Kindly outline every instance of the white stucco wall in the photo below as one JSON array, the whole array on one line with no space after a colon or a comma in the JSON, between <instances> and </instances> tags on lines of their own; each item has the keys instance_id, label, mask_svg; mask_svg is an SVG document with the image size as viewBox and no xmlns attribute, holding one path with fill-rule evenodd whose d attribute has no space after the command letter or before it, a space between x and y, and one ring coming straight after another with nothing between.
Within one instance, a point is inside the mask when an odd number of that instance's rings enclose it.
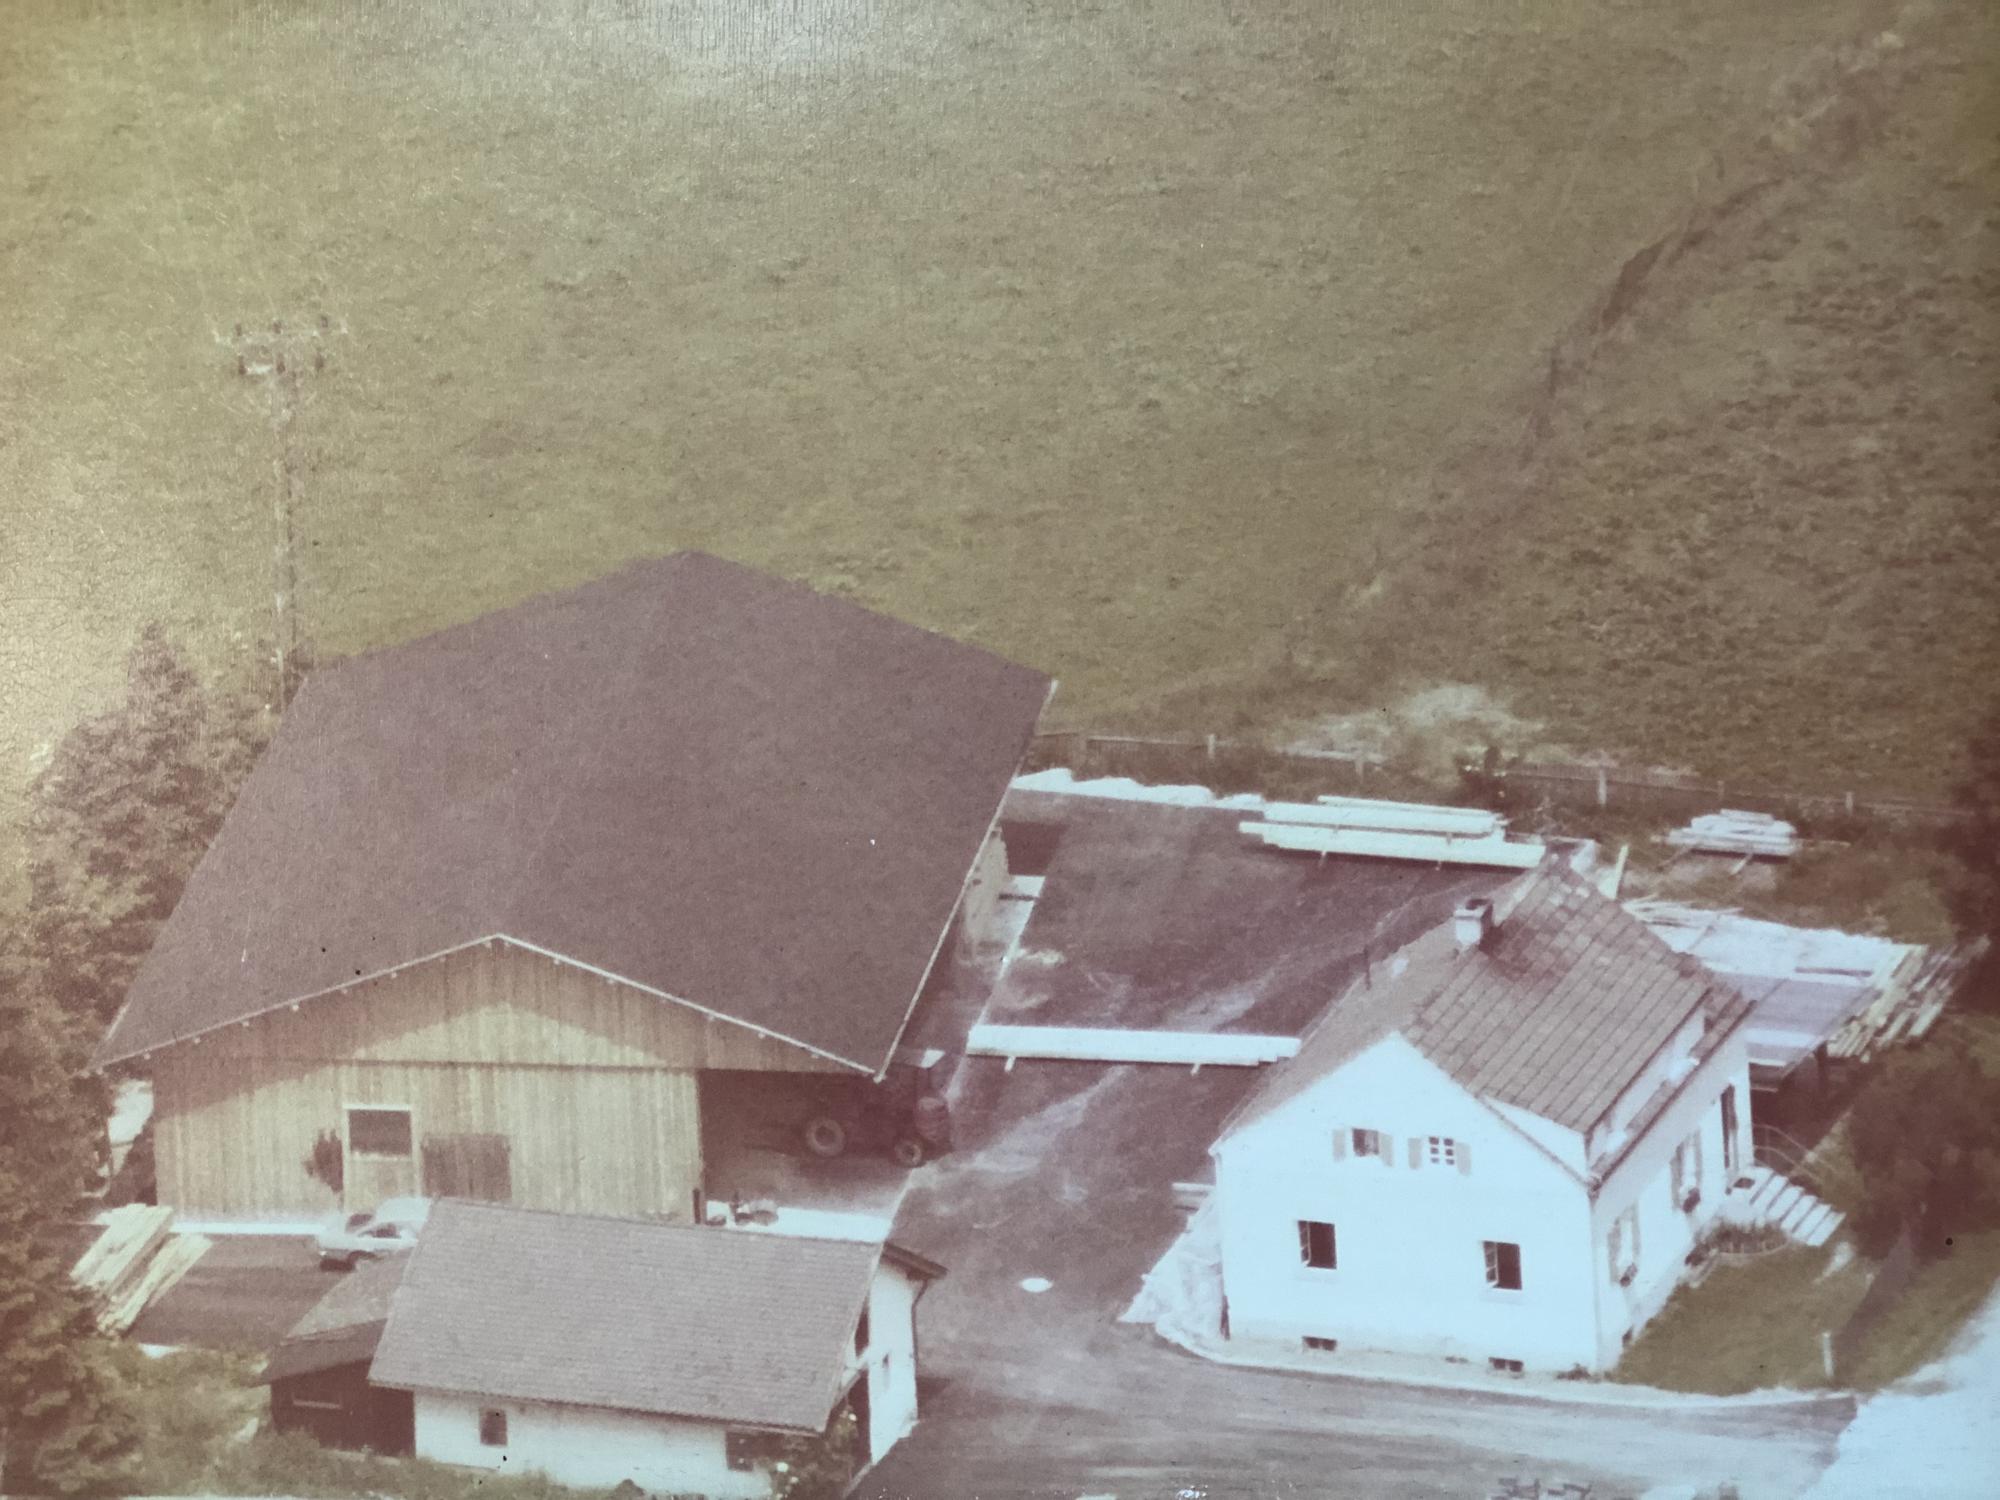
<instances>
[{"instance_id":1,"label":"white stucco wall","mask_svg":"<svg viewBox=\"0 0 2000 1500\"><path fill-rule=\"evenodd\" d=\"M892 1446L913 1429L917 1419L916 1353L914 1322L916 1285L907 1274L886 1263L878 1269L869 1297L869 1344L862 1357L867 1371L869 1414L869 1462L879 1462Z\"/></svg>"},{"instance_id":2,"label":"white stucco wall","mask_svg":"<svg viewBox=\"0 0 2000 1500\"><path fill-rule=\"evenodd\" d=\"M626 1479L653 1493L701 1493L715 1500L764 1500L771 1492L764 1473L733 1471L727 1465L723 1425L607 1411L419 1392L415 1396L415 1450L420 1457L503 1472L541 1472L565 1485L607 1489ZM508 1415L508 1445L503 1449L480 1443L480 1414L483 1409L503 1409Z\"/></svg>"},{"instance_id":3,"label":"white stucco wall","mask_svg":"<svg viewBox=\"0 0 2000 1500\"><path fill-rule=\"evenodd\" d=\"M1686 1254L1721 1212L1729 1186L1724 1168L1721 1096L1732 1084L1735 1089L1739 1170L1751 1162L1751 1099L1746 1037L1741 1027L1692 1074L1670 1105L1605 1177L1592 1214L1591 1230L1595 1253L1592 1279L1602 1331L1594 1363L1599 1369L1615 1365L1625 1342L1659 1311L1687 1272ZM1639 1241L1636 1276L1630 1287L1619 1286L1612 1272L1608 1242L1612 1224L1631 1207L1637 1210ZM1683 1212L1673 1198L1671 1161L1676 1147L1693 1135L1700 1138L1700 1158L1699 1203L1692 1213Z\"/></svg>"},{"instance_id":4,"label":"white stucco wall","mask_svg":"<svg viewBox=\"0 0 2000 1500\"><path fill-rule=\"evenodd\" d=\"M1232 1340L1281 1342L1295 1351L1304 1335L1336 1338L1343 1348L1391 1350L1471 1360L1519 1359L1529 1368L1558 1369L1595 1362L1598 1350L1591 1206L1586 1186L1539 1145L1470 1095L1398 1036L1380 1041L1271 1115L1223 1142L1216 1151L1224 1282ZM1336 1227L1338 1269L1321 1271L1301 1265L1297 1226L1299 1219L1331 1221ZM1471 1146L1470 1170L1407 1163L1410 1138L1448 1135ZM1378 1130L1394 1138L1394 1162L1333 1156L1332 1133L1354 1127ZM1484 1240L1511 1242L1521 1246L1522 1289L1503 1292L1486 1285ZM1582 1148L1555 1135L1571 1156Z\"/></svg>"}]
</instances>

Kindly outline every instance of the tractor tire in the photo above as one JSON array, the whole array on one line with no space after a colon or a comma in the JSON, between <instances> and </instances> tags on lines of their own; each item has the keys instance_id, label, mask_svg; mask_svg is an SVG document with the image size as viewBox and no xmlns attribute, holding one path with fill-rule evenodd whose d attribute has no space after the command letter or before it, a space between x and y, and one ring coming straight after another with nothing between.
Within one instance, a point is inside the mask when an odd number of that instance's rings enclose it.
<instances>
[{"instance_id":1,"label":"tractor tire","mask_svg":"<svg viewBox=\"0 0 2000 1500\"><path fill-rule=\"evenodd\" d=\"M847 1148L849 1136L848 1128L843 1122L831 1115L820 1115L808 1121L803 1132L803 1142L809 1154L822 1159L832 1159L842 1156Z\"/></svg>"},{"instance_id":2,"label":"tractor tire","mask_svg":"<svg viewBox=\"0 0 2000 1500\"><path fill-rule=\"evenodd\" d=\"M906 1168L914 1168L923 1164L927 1156L925 1145L921 1140L913 1136L905 1136L897 1138L892 1146L890 1154L896 1163Z\"/></svg>"}]
</instances>

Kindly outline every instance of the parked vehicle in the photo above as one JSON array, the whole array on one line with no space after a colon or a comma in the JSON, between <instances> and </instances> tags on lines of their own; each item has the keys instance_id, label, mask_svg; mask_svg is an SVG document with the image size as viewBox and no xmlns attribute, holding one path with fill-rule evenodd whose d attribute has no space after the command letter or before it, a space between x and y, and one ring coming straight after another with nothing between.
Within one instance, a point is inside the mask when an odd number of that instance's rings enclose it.
<instances>
[{"instance_id":1,"label":"parked vehicle","mask_svg":"<svg viewBox=\"0 0 2000 1500\"><path fill-rule=\"evenodd\" d=\"M836 1158L853 1149L886 1153L903 1166L914 1167L950 1149L950 1124L944 1089L948 1074L942 1054L927 1051L919 1061L895 1062L881 1082L832 1080L804 1123L801 1139L808 1154L824 1159Z\"/></svg>"},{"instance_id":2,"label":"parked vehicle","mask_svg":"<svg viewBox=\"0 0 2000 1500\"><path fill-rule=\"evenodd\" d=\"M321 1231L315 1241L323 1266L350 1269L362 1262L413 1249L431 1207L429 1198L398 1198L383 1201L374 1211L349 1214Z\"/></svg>"}]
</instances>

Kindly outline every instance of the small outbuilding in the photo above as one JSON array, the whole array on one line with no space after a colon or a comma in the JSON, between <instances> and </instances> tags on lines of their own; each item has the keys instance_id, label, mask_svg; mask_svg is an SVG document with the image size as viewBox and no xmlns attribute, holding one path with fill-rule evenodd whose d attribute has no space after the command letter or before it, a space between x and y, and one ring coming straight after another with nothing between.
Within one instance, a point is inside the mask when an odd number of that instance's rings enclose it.
<instances>
[{"instance_id":1,"label":"small outbuilding","mask_svg":"<svg viewBox=\"0 0 2000 1500\"><path fill-rule=\"evenodd\" d=\"M413 1451L413 1403L409 1392L370 1385L369 1370L407 1262L404 1256L366 1262L344 1277L299 1322L271 1354L261 1380L270 1387L272 1424L279 1432L304 1432L327 1446L405 1456Z\"/></svg>"},{"instance_id":2,"label":"small outbuilding","mask_svg":"<svg viewBox=\"0 0 2000 1500\"><path fill-rule=\"evenodd\" d=\"M717 1500L763 1500L772 1493L775 1466L800 1441L846 1432L855 1473L880 1458L915 1425L917 1414L915 1306L942 1267L892 1245L515 1209L461 1200L439 1203L411 1260L374 1357L369 1379L414 1403L414 1452L426 1458L504 1472L537 1472L574 1487L611 1488L626 1480L650 1492L699 1493Z\"/></svg>"}]
</instances>

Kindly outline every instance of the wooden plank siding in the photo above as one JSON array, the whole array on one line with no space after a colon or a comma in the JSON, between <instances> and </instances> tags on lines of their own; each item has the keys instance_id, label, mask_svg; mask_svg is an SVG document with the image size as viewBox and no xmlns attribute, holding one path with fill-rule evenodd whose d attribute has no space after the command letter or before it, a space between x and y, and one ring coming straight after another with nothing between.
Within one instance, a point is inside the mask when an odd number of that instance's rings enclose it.
<instances>
[{"instance_id":1,"label":"wooden plank siding","mask_svg":"<svg viewBox=\"0 0 2000 1500\"><path fill-rule=\"evenodd\" d=\"M495 1134L508 1138L513 1202L524 1207L687 1218L702 1179L698 1073L711 1068L790 1072L851 1071L815 1055L505 942L463 951L158 1052L151 1060L155 1094L155 1145L160 1199L187 1214L224 1217L316 1216L418 1191L423 1139L440 1135ZM303 1162L321 1130L346 1137L346 1108L353 1105L404 1106L412 1111L412 1152L407 1158L371 1158L346 1149L344 1202L305 1172Z\"/></svg>"}]
</instances>

